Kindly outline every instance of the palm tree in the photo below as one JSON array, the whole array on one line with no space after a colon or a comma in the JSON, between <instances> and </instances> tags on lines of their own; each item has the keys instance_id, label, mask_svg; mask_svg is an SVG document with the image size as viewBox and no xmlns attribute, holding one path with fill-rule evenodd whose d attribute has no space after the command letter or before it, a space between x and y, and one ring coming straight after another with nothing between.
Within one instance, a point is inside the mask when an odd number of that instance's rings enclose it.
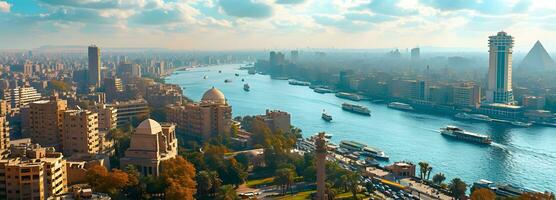
<instances>
[{"instance_id":1,"label":"palm tree","mask_svg":"<svg viewBox=\"0 0 556 200\"><path fill-rule=\"evenodd\" d=\"M432 168L429 164L429 163L422 161L423 162L419 162L418 164L420 168L420 179L423 180L424 180L426 177L428 181L428 178L430 175L431 170L432 172Z\"/></svg>"},{"instance_id":2,"label":"palm tree","mask_svg":"<svg viewBox=\"0 0 556 200\"><path fill-rule=\"evenodd\" d=\"M348 172L347 177L347 179L348 187L352 194L353 195L353 199L357 199L357 194L360 181L360 176L358 173L352 172Z\"/></svg>"},{"instance_id":3,"label":"palm tree","mask_svg":"<svg viewBox=\"0 0 556 200\"><path fill-rule=\"evenodd\" d=\"M231 185L224 185L219 188L218 193L216 197L216 199L221 200L239 200L240 198L237 194L233 186Z\"/></svg>"},{"instance_id":4,"label":"palm tree","mask_svg":"<svg viewBox=\"0 0 556 200\"><path fill-rule=\"evenodd\" d=\"M449 185L449 189L451 192L453 197L457 199L462 199L463 195L464 196L467 189L467 186L465 182L458 178L454 178Z\"/></svg>"},{"instance_id":5,"label":"palm tree","mask_svg":"<svg viewBox=\"0 0 556 200\"><path fill-rule=\"evenodd\" d=\"M446 178L444 174L442 173L438 173L434 175L432 179L433 183L437 185L443 184L442 183Z\"/></svg>"},{"instance_id":6,"label":"palm tree","mask_svg":"<svg viewBox=\"0 0 556 200\"><path fill-rule=\"evenodd\" d=\"M276 175L275 180L274 180L276 184L280 186L281 188L282 193L285 194L285 190L288 189L293 193L291 190L292 188L292 186L295 180L295 171L290 168L282 168L277 170L276 171Z\"/></svg>"},{"instance_id":7,"label":"palm tree","mask_svg":"<svg viewBox=\"0 0 556 200\"><path fill-rule=\"evenodd\" d=\"M220 178L217 172L215 171L211 171L210 170L209 175L211 182L212 186L210 196L214 196L219 188L221 187L223 182Z\"/></svg>"},{"instance_id":8,"label":"palm tree","mask_svg":"<svg viewBox=\"0 0 556 200\"><path fill-rule=\"evenodd\" d=\"M213 187L211 178L209 172L205 171L200 171L202 172L199 172L196 178L198 195L198 199L199 197L200 199L205 196L208 196L211 191Z\"/></svg>"}]
</instances>

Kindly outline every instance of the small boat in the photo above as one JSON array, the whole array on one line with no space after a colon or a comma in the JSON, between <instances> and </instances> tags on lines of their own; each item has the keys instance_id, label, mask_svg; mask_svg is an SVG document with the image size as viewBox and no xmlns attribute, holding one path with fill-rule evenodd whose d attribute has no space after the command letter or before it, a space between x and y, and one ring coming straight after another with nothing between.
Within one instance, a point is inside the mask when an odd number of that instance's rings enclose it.
<instances>
[{"instance_id":1,"label":"small boat","mask_svg":"<svg viewBox=\"0 0 556 200\"><path fill-rule=\"evenodd\" d=\"M473 142L483 144L491 144L492 142L491 138L489 136L470 132L464 130L458 127L454 126L447 126L445 127L440 129L441 134L445 136L451 137L457 139Z\"/></svg>"},{"instance_id":2,"label":"small boat","mask_svg":"<svg viewBox=\"0 0 556 200\"><path fill-rule=\"evenodd\" d=\"M220 71L219 69L218 73L222 73L221 69Z\"/></svg>"},{"instance_id":3,"label":"small boat","mask_svg":"<svg viewBox=\"0 0 556 200\"><path fill-rule=\"evenodd\" d=\"M291 85L307 86L309 86L312 84L308 82L294 80L290 80L288 83Z\"/></svg>"},{"instance_id":4,"label":"small boat","mask_svg":"<svg viewBox=\"0 0 556 200\"><path fill-rule=\"evenodd\" d=\"M225 79L224 82L227 83L229 83L233 81L229 79Z\"/></svg>"},{"instance_id":5,"label":"small boat","mask_svg":"<svg viewBox=\"0 0 556 200\"><path fill-rule=\"evenodd\" d=\"M249 91L250 90L250 86L246 83L245 83L243 88L245 91Z\"/></svg>"},{"instance_id":6,"label":"small boat","mask_svg":"<svg viewBox=\"0 0 556 200\"><path fill-rule=\"evenodd\" d=\"M205 75L204 77L203 75L203 79L207 79L209 77Z\"/></svg>"},{"instance_id":7,"label":"small boat","mask_svg":"<svg viewBox=\"0 0 556 200\"><path fill-rule=\"evenodd\" d=\"M235 73L235 76L239 76L239 74L237 73Z\"/></svg>"},{"instance_id":8,"label":"small boat","mask_svg":"<svg viewBox=\"0 0 556 200\"><path fill-rule=\"evenodd\" d=\"M242 82L244 82L244 79L241 79Z\"/></svg>"},{"instance_id":9,"label":"small boat","mask_svg":"<svg viewBox=\"0 0 556 200\"><path fill-rule=\"evenodd\" d=\"M316 87L314 90L314 92L323 94L324 93L331 93L335 92L333 90L321 87Z\"/></svg>"},{"instance_id":10,"label":"small boat","mask_svg":"<svg viewBox=\"0 0 556 200\"><path fill-rule=\"evenodd\" d=\"M321 118L327 122L333 121L332 120L332 116L327 114L323 111L323 114L322 112Z\"/></svg>"},{"instance_id":11,"label":"small boat","mask_svg":"<svg viewBox=\"0 0 556 200\"><path fill-rule=\"evenodd\" d=\"M532 123L528 122L514 121L512 121L511 124L518 127L528 127L532 126Z\"/></svg>"}]
</instances>

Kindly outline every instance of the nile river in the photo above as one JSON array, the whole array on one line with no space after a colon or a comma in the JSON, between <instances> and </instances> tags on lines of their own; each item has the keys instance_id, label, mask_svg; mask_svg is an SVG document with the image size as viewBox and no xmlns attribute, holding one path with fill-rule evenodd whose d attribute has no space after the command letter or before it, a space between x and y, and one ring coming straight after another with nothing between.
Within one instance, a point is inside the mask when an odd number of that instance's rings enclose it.
<instances>
[{"instance_id":1,"label":"nile river","mask_svg":"<svg viewBox=\"0 0 556 200\"><path fill-rule=\"evenodd\" d=\"M413 162L428 161L433 167L432 175L442 171L447 177L447 182L455 177L459 177L469 184L480 179L508 183L541 191L547 190L556 191L556 128L543 127L517 128L504 125L479 122L459 121L449 117L405 112L387 108L385 104L375 104L365 101L357 102L370 108L372 116L363 116L343 111L340 104L349 100L337 98L332 94L319 94L304 86L294 86L283 80L274 80L266 75L248 75L246 71L239 70L239 65L224 65L177 72L166 79L167 83L178 84L185 88L183 93L197 102L204 92L213 86L221 90L233 108L233 116L264 114L266 109L277 109L289 112L292 118L292 124L302 129L305 137L323 131L333 134L332 142L337 143L341 140L355 140L381 149L390 156L390 161L408 160ZM470 131L492 135L493 142L492 146L483 146L445 138L436 130L449 124L458 126ZM333 121L329 124L321 119L322 109L333 116ZM252 87L248 93L243 90L242 78ZM224 79L233 79L232 83L224 83ZM236 78L235 73L241 75ZM202 78L206 75L207 79Z\"/></svg>"}]
</instances>

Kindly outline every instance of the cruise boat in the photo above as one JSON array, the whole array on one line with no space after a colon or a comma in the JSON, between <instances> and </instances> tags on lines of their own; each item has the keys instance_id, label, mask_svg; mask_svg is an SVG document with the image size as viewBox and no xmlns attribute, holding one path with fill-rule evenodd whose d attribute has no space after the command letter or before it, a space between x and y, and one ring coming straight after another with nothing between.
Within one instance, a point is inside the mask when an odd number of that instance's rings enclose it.
<instances>
[{"instance_id":1,"label":"cruise boat","mask_svg":"<svg viewBox=\"0 0 556 200\"><path fill-rule=\"evenodd\" d=\"M368 115L370 116L371 111L366 107L359 105L355 104L343 103L342 105L342 109L348 111L364 115Z\"/></svg>"},{"instance_id":2,"label":"cruise boat","mask_svg":"<svg viewBox=\"0 0 556 200\"><path fill-rule=\"evenodd\" d=\"M314 92L321 93L321 94L324 93L331 93L335 92L333 90L321 87L316 87L314 90Z\"/></svg>"},{"instance_id":3,"label":"cruise boat","mask_svg":"<svg viewBox=\"0 0 556 200\"><path fill-rule=\"evenodd\" d=\"M364 147L362 151L362 155L374 158L378 160L389 160L389 156L388 156L382 151L375 148L369 147Z\"/></svg>"},{"instance_id":4,"label":"cruise boat","mask_svg":"<svg viewBox=\"0 0 556 200\"><path fill-rule=\"evenodd\" d=\"M327 113L323 111L322 115L321 116L322 119L328 122L332 121L332 116L327 114Z\"/></svg>"},{"instance_id":5,"label":"cruise boat","mask_svg":"<svg viewBox=\"0 0 556 200\"><path fill-rule=\"evenodd\" d=\"M347 140L342 140L339 145L340 147L348 150L349 151L354 151L352 152L361 151L365 147L367 147L367 145L358 142Z\"/></svg>"},{"instance_id":6,"label":"cruise boat","mask_svg":"<svg viewBox=\"0 0 556 200\"><path fill-rule=\"evenodd\" d=\"M411 105L403 103L397 102L392 102L388 104L388 107L391 108L401 110L409 111L413 111L414 109Z\"/></svg>"},{"instance_id":7,"label":"cruise boat","mask_svg":"<svg viewBox=\"0 0 556 200\"><path fill-rule=\"evenodd\" d=\"M445 127L440 129L441 134L445 136L448 136L454 138L482 144L491 144L492 141L489 136L465 131L455 126L447 126Z\"/></svg>"},{"instance_id":8,"label":"cruise boat","mask_svg":"<svg viewBox=\"0 0 556 200\"><path fill-rule=\"evenodd\" d=\"M532 123L528 122L514 121L512 121L511 124L515 126L522 127L528 127L532 126Z\"/></svg>"},{"instance_id":9,"label":"cruise boat","mask_svg":"<svg viewBox=\"0 0 556 200\"><path fill-rule=\"evenodd\" d=\"M361 97L359 95L351 93L339 92L334 95L337 97L347 99L355 101L360 101L361 99Z\"/></svg>"},{"instance_id":10,"label":"cruise boat","mask_svg":"<svg viewBox=\"0 0 556 200\"><path fill-rule=\"evenodd\" d=\"M250 90L250 86L246 83L245 83L243 88L245 91L249 91Z\"/></svg>"},{"instance_id":11,"label":"cruise boat","mask_svg":"<svg viewBox=\"0 0 556 200\"><path fill-rule=\"evenodd\" d=\"M312 84L308 82L294 80L290 80L288 83L291 85L307 86L309 86Z\"/></svg>"}]
</instances>

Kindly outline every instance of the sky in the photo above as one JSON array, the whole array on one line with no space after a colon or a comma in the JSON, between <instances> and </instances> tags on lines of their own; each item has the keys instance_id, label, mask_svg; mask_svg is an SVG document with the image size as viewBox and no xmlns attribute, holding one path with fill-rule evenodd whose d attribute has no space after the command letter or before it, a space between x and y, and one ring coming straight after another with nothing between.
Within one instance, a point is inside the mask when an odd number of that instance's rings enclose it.
<instances>
[{"instance_id":1,"label":"sky","mask_svg":"<svg viewBox=\"0 0 556 200\"><path fill-rule=\"evenodd\" d=\"M323 48L355 49L386 48L438 47L486 50L488 36L503 30L515 37L515 51L527 51L539 39L548 51L556 51L556 1L552 0L0 0L0 49L31 49L46 45L86 45L93 44L105 48L165 48L181 50L249 50Z\"/></svg>"}]
</instances>

